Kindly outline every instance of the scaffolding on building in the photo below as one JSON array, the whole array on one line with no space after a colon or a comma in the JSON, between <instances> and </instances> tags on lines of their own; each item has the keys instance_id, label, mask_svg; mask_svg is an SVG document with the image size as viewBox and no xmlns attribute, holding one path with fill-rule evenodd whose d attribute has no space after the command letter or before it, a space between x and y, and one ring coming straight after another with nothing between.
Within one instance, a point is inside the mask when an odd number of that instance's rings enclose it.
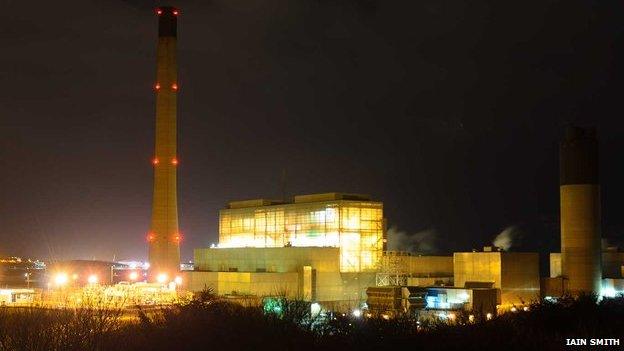
<instances>
[{"instance_id":1,"label":"scaffolding on building","mask_svg":"<svg viewBox=\"0 0 624 351\"><path fill-rule=\"evenodd\" d=\"M402 251L384 251L380 261L379 262L379 269L376 275L376 286L407 286L407 281L409 268L408 265L408 259L410 253Z\"/></svg>"},{"instance_id":2,"label":"scaffolding on building","mask_svg":"<svg viewBox=\"0 0 624 351\"><path fill-rule=\"evenodd\" d=\"M376 272L383 251L385 235L382 203L363 199L355 200L345 200L341 194L322 194L315 195L299 196L302 200L286 204L281 202L265 200L253 200L237 202L220 211L219 240L219 247L231 248L236 247L340 247L340 272ZM314 198L306 197L318 197L318 201Z\"/></svg>"}]
</instances>

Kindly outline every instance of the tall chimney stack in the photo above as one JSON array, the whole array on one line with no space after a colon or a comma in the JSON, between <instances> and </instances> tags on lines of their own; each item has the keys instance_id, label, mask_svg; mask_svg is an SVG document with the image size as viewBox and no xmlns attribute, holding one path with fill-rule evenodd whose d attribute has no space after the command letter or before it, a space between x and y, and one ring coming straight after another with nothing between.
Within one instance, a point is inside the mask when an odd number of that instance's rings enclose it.
<instances>
[{"instance_id":1,"label":"tall chimney stack","mask_svg":"<svg viewBox=\"0 0 624 351\"><path fill-rule=\"evenodd\" d=\"M573 126L568 126L560 146L560 182L561 244L562 274L568 281L568 292L574 295L595 293L600 295L602 280L601 257L601 241L600 228L601 224L600 205L600 191L598 167L598 143L595 128L585 129Z\"/></svg>"},{"instance_id":2,"label":"tall chimney stack","mask_svg":"<svg viewBox=\"0 0 624 351\"><path fill-rule=\"evenodd\" d=\"M172 7L160 7L155 10L158 20L157 69L154 89L156 96L156 111L155 150L152 162L154 169L154 183L151 227L148 235L150 268L149 273L149 280L172 280L180 269L180 251L179 246L181 238L178 227L177 196L177 168L178 164L177 151L177 93L179 88L177 80L176 48L177 40L177 18L180 10Z\"/></svg>"}]
</instances>

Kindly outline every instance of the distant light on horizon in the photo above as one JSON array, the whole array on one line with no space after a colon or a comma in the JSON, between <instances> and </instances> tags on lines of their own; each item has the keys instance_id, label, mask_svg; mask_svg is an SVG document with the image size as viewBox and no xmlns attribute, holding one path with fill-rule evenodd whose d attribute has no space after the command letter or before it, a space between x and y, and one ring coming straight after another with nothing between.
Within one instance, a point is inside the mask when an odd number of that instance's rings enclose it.
<instances>
[{"instance_id":1,"label":"distant light on horizon","mask_svg":"<svg viewBox=\"0 0 624 351\"><path fill-rule=\"evenodd\" d=\"M166 282L168 277L167 274L163 273L162 273L157 276L157 281L160 283L164 283Z\"/></svg>"},{"instance_id":2,"label":"distant light on horizon","mask_svg":"<svg viewBox=\"0 0 624 351\"><path fill-rule=\"evenodd\" d=\"M97 275L93 274L91 275L89 275L87 281L90 284L96 284L98 282L98 278Z\"/></svg>"},{"instance_id":3,"label":"distant light on horizon","mask_svg":"<svg viewBox=\"0 0 624 351\"><path fill-rule=\"evenodd\" d=\"M65 273L59 273L55 276L54 281L57 286L61 286L67 284L68 280L69 280L67 274Z\"/></svg>"}]
</instances>

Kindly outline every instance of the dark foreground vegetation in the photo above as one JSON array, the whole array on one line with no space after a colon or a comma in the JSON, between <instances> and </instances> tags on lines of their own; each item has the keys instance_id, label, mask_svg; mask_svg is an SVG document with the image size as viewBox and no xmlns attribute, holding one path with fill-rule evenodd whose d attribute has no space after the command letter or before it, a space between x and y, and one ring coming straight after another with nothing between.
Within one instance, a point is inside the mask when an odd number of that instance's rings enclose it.
<instances>
[{"instance_id":1,"label":"dark foreground vegetation","mask_svg":"<svg viewBox=\"0 0 624 351\"><path fill-rule=\"evenodd\" d=\"M624 298L605 299L597 303L595 297L567 298L554 303L545 301L532 305L529 311L505 314L490 321L463 323L459 317L455 326L436 322L420 326L415 319L406 317L396 319L340 317L321 323L318 319L310 317L308 304L297 301L286 301L278 314L268 313L257 307L245 307L219 299L206 291L189 303L153 312L140 312L138 321L127 322L122 311L88 308L77 310L55 310L32 308L0 308L0 350L268 350L365 350L402 349L419 350L552 350L565 349L565 338L624 338Z\"/></svg>"}]
</instances>

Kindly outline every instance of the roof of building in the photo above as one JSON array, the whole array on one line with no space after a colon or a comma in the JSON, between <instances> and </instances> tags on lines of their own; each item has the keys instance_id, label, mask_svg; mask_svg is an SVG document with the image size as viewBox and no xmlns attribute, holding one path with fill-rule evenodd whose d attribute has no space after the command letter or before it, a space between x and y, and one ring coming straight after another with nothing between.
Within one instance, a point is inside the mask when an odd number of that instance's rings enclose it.
<instances>
[{"instance_id":1,"label":"roof of building","mask_svg":"<svg viewBox=\"0 0 624 351\"><path fill-rule=\"evenodd\" d=\"M331 193L325 193L302 195L298 195L294 196L294 200L290 202L281 200L263 199L256 199L236 201L229 202L227 208L232 209L255 207L269 206L287 204L322 202L343 200L352 201L373 201L369 195L361 194L354 194L333 192Z\"/></svg>"}]
</instances>

